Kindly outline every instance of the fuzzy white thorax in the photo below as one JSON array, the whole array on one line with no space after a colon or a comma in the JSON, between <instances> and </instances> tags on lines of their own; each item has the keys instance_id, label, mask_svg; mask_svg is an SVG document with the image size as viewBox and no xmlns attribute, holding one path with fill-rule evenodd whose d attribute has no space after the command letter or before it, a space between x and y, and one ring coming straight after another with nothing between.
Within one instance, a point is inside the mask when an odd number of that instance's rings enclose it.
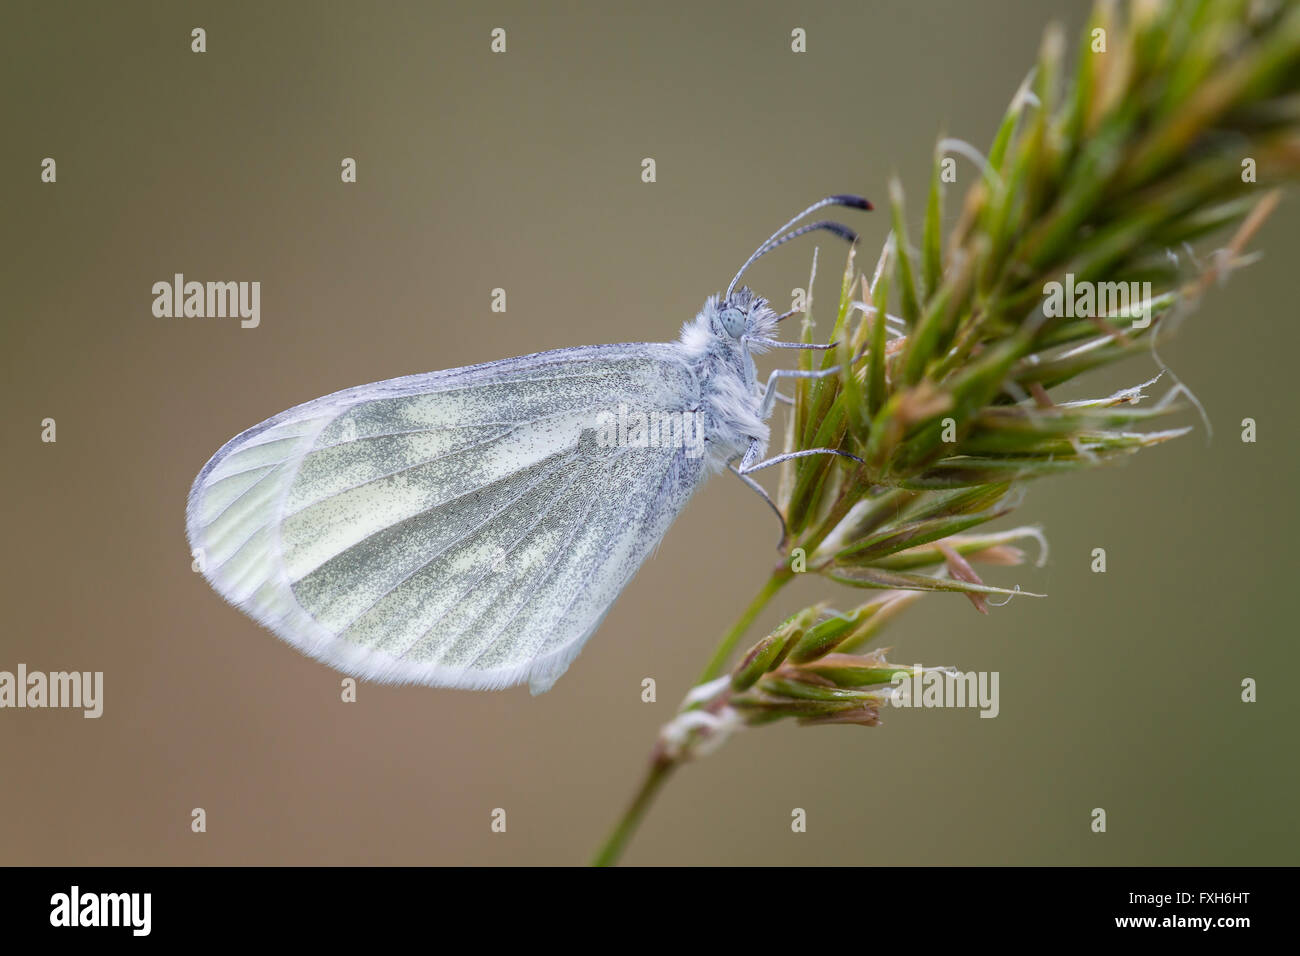
<instances>
[{"instance_id":1,"label":"fuzzy white thorax","mask_svg":"<svg viewBox=\"0 0 1300 956\"><path fill-rule=\"evenodd\" d=\"M698 378L708 443L708 463L713 470L721 470L729 460L745 453L755 438L760 442L760 455L766 448L771 432L761 414L762 394L752 356L767 350L761 342L775 331L777 316L764 299L743 286L724 303L718 295L710 296L696 317L685 324L678 344ZM728 334L719 317L726 308L737 309L745 315L745 332L738 338Z\"/></svg>"}]
</instances>

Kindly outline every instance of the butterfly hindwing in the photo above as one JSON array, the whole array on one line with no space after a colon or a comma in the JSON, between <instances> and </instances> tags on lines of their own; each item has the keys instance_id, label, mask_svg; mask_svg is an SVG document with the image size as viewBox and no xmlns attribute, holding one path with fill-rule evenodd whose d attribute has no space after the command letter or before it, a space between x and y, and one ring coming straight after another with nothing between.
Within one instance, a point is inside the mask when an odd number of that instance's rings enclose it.
<instances>
[{"instance_id":1,"label":"butterfly hindwing","mask_svg":"<svg viewBox=\"0 0 1300 956\"><path fill-rule=\"evenodd\" d=\"M488 689L529 681L536 692L547 688L566 668L704 475L702 461L679 447L628 447L597 442L593 424L600 412L630 408L685 412L698 407L698 382L671 345L633 345L569 349L349 389L288 410L232 439L206 464L191 489L187 529L206 576L219 593L298 648L346 672L375 679Z\"/></svg>"}]
</instances>

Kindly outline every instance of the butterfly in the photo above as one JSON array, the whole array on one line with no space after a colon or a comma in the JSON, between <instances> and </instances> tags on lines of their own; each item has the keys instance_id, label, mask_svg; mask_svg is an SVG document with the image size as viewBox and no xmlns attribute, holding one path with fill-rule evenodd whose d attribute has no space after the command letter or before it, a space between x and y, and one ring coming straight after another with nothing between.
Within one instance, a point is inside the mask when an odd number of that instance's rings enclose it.
<instances>
[{"instance_id":1,"label":"butterfly","mask_svg":"<svg viewBox=\"0 0 1300 956\"><path fill-rule=\"evenodd\" d=\"M817 448L764 459L779 378L822 376L838 370L776 370L761 384L752 356L770 348L826 348L774 340L779 314L738 280L757 258L799 236L820 229L854 242L854 230L830 220L795 225L823 206L872 209L861 196L835 195L813 204L779 229L749 257L721 296L711 296L675 342L574 347L359 386L301 404L248 429L224 444L200 470L188 495L187 533L197 566L218 594L301 651L345 673L380 681L489 690L527 682L534 694L548 690L569 666L696 489L711 475L730 468L775 507L752 473L795 456L846 452Z\"/></svg>"}]
</instances>

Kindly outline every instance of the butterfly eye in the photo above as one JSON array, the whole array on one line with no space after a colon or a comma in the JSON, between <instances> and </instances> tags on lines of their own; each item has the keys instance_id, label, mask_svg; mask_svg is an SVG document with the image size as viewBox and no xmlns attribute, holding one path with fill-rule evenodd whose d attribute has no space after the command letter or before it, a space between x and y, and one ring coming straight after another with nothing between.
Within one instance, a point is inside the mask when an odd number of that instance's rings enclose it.
<instances>
[{"instance_id":1,"label":"butterfly eye","mask_svg":"<svg viewBox=\"0 0 1300 956\"><path fill-rule=\"evenodd\" d=\"M736 308L729 307L722 310L718 315L719 323L729 336L739 339L746 330L746 317L744 313Z\"/></svg>"}]
</instances>

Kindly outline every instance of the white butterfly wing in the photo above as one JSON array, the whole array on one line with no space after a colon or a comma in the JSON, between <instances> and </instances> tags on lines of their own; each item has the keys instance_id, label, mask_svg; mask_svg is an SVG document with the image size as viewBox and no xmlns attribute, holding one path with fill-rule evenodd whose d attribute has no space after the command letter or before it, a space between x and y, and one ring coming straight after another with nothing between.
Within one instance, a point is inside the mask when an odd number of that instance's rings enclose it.
<instances>
[{"instance_id":1,"label":"white butterfly wing","mask_svg":"<svg viewBox=\"0 0 1300 956\"><path fill-rule=\"evenodd\" d=\"M199 473L189 494L187 530L206 578L221 595L293 645L345 672L378 680L471 688L497 688L528 681L535 693L548 689L567 667L706 473L702 459L677 448L607 447L596 440L595 421L602 410L690 411L699 407L699 382L674 345L642 344L567 349L455 370L406 377L338 392L279 414L226 443Z\"/></svg>"}]
</instances>

